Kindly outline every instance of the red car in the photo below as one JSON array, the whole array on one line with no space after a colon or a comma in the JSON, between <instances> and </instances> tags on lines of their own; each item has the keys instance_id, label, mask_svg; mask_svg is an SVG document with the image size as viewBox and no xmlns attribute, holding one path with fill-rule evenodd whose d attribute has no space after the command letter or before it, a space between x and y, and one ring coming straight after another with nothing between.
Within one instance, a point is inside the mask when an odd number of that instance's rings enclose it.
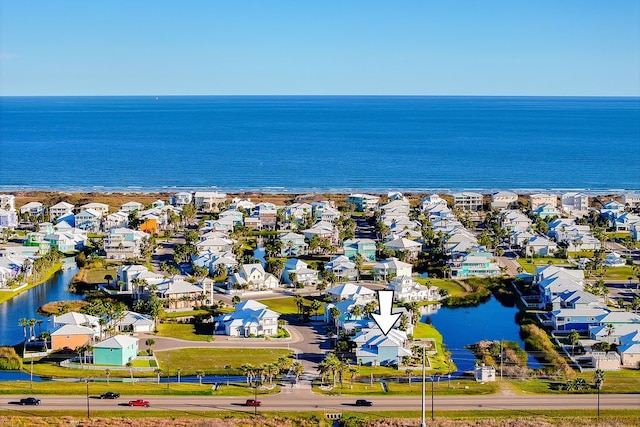
<instances>
[{"instance_id":1,"label":"red car","mask_svg":"<svg viewBox=\"0 0 640 427\"><path fill-rule=\"evenodd\" d=\"M254 400L252 399L247 399L245 403L246 406L253 406L251 407L261 406L261 401Z\"/></svg>"},{"instance_id":2,"label":"red car","mask_svg":"<svg viewBox=\"0 0 640 427\"><path fill-rule=\"evenodd\" d=\"M128 402L128 405L131 406L138 406L149 407L150 404L149 401L147 401L142 399L138 399L136 400L132 400Z\"/></svg>"}]
</instances>

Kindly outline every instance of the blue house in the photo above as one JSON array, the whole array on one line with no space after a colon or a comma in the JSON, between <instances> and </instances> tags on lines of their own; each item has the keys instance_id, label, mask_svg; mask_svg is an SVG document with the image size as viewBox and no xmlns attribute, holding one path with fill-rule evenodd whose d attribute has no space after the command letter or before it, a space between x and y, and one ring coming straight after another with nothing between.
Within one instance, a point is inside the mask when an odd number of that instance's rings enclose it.
<instances>
[{"instance_id":1,"label":"blue house","mask_svg":"<svg viewBox=\"0 0 640 427\"><path fill-rule=\"evenodd\" d=\"M371 239L361 238L354 238L352 239L348 239L343 242L344 255L350 260L354 260L357 254L361 254L363 261L374 261L376 253L376 244L375 240Z\"/></svg>"},{"instance_id":2,"label":"blue house","mask_svg":"<svg viewBox=\"0 0 640 427\"><path fill-rule=\"evenodd\" d=\"M412 352L408 349L404 347L407 342L407 334L397 329L393 329L385 336L378 327L371 329L364 329L352 339L356 346L356 358L359 364L375 366L386 366L399 365L405 356L412 356Z\"/></svg>"},{"instance_id":3,"label":"blue house","mask_svg":"<svg viewBox=\"0 0 640 427\"><path fill-rule=\"evenodd\" d=\"M128 335L117 335L94 345L94 364L101 365L123 366L137 357L138 350L138 343L139 339Z\"/></svg>"}]
</instances>

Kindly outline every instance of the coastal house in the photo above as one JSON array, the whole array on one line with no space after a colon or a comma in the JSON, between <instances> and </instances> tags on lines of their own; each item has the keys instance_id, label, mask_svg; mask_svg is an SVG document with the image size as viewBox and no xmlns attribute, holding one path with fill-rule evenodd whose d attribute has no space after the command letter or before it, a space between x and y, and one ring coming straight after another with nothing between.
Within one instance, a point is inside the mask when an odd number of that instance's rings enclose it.
<instances>
[{"instance_id":1,"label":"coastal house","mask_svg":"<svg viewBox=\"0 0 640 427\"><path fill-rule=\"evenodd\" d=\"M621 365L625 367L636 367L640 366L640 330L638 330L625 335L620 338L620 343L617 348L617 351L620 356Z\"/></svg>"},{"instance_id":2,"label":"coastal house","mask_svg":"<svg viewBox=\"0 0 640 427\"><path fill-rule=\"evenodd\" d=\"M540 205L531 211L532 214L538 216L543 219L551 218L560 216L561 212L554 206L547 204Z\"/></svg>"},{"instance_id":3,"label":"coastal house","mask_svg":"<svg viewBox=\"0 0 640 427\"><path fill-rule=\"evenodd\" d=\"M473 192L460 192L452 194L453 198L454 207L462 209L471 211L475 211L482 210L483 204L483 195L479 193Z\"/></svg>"},{"instance_id":4,"label":"coastal house","mask_svg":"<svg viewBox=\"0 0 640 427\"><path fill-rule=\"evenodd\" d=\"M640 216L629 212L624 212L616 217L613 222L613 226L617 232L622 231L630 231L633 226L640 223Z\"/></svg>"},{"instance_id":5,"label":"coastal house","mask_svg":"<svg viewBox=\"0 0 640 427\"><path fill-rule=\"evenodd\" d=\"M457 227L446 234L443 246L445 253L449 255L462 254L468 253L472 248L478 245L477 237L462 227Z\"/></svg>"},{"instance_id":6,"label":"coastal house","mask_svg":"<svg viewBox=\"0 0 640 427\"><path fill-rule=\"evenodd\" d=\"M358 270L357 270L354 262L350 261L347 257L343 255L339 255L330 260L329 262L325 263L324 267L325 271L328 271L334 274L339 281L346 280L355 280L358 276Z\"/></svg>"},{"instance_id":7,"label":"coastal house","mask_svg":"<svg viewBox=\"0 0 640 427\"><path fill-rule=\"evenodd\" d=\"M491 207L494 209L506 209L514 207L517 203L518 195L515 193L507 191L499 191L491 194Z\"/></svg>"},{"instance_id":8,"label":"coastal house","mask_svg":"<svg viewBox=\"0 0 640 427\"><path fill-rule=\"evenodd\" d=\"M363 286L350 283L343 284L332 287L326 290L326 293L331 297L332 301L338 301L346 299L361 300L368 301L376 298L376 292Z\"/></svg>"},{"instance_id":9,"label":"coastal house","mask_svg":"<svg viewBox=\"0 0 640 427\"><path fill-rule=\"evenodd\" d=\"M14 195L6 194L0 194L0 209L8 210L10 211L14 211L15 209L15 197Z\"/></svg>"},{"instance_id":10,"label":"coastal house","mask_svg":"<svg viewBox=\"0 0 640 427\"><path fill-rule=\"evenodd\" d=\"M279 239L282 243L281 256L293 257L305 254L309 245L305 241L305 235L289 232L279 236Z\"/></svg>"},{"instance_id":11,"label":"coastal house","mask_svg":"<svg viewBox=\"0 0 640 427\"><path fill-rule=\"evenodd\" d=\"M293 257L286 262L282 276L283 282L287 284L291 284L298 283L306 286L316 284L318 281L318 276L319 272L309 267L307 263Z\"/></svg>"},{"instance_id":12,"label":"coastal house","mask_svg":"<svg viewBox=\"0 0 640 427\"><path fill-rule=\"evenodd\" d=\"M532 220L525 215L521 211L517 210L504 210L499 218L500 226L509 232L518 232L523 231L530 230L532 225Z\"/></svg>"},{"instance_id":13,"label":"coastal house","mask_svg":"<svg viewBox=\"0 0 640 427\"><path fill-rule=\"evenodd\" d=\"M394 199L385 204L380 206L380 210L383 215L408 215L410 211L410 205L408 200L404 197L399 199Z\"/></svg>"},{"instance_id":14,"label":"coastal house","mask_svg":"<svg viewBox=\"0 0 640 427\"><path fill-rule=\"evenodd\" d=\"M374 280L386 280L390 277L407 276L411 277L413 265L402 261L401 261L394 257L392 257L381 261L373 265L373 272Z\"/></svg>"},{"instance_id":15,"label":"coastal house","mask_svg":"<svg viewBox=\"0 0 640 427\"><path fill-rule=\"evenodd\" d=\"M360 365L381 366L398 366L401 362L403 357L408 357L412 356L411 350L407 349L408 341L406 333L397 329L391 329L387 335L384 335L379 328L373 328L369 329L364 329L355 336L352 340L356 345L356 359Z\"/></svg>"},{"instance_id":16,"label":"coastal house","mask_svg":"<svg viewBox=\"0 0 640 427\"><path fill-rule=\"evenodd\" d=\"M561 207L563 211L570 213L574 212L583 213L587 212L589 207L589 196L584 193L580 192L569 192L561 195Z\"/></svg>"},{"instance_id":17,"label":"coastal house","mask_svg":"<svg viewBox=\"0 0 640 427\"><path fill-rule=\"evenodd\" d=\"M60 326L51 332L51 350L56 351L65 349L74 350L78 348L92 343L96 332L90 327L68 324Z\"/></svg>"},{"instance_id":18,"label":"coastal house","mask_svg":"<svg viewBox=\"0 0 640 427\"><path fill-rule=\"evenodd\" d=\"M584 272L581 270L573 270L551 265L537 268L533 282L533 286L537 287L541 298L542 305L551 304L557 296L566 292L580 291L584 291Z\"/></svg>"},{"instance_id":19,"label":"coastal house","mask_svg":"<svg viewBox=\"0 0 640 427\"><path fill-rule=\"evenodd\" d=\"M423 198L420 203L419 208L422 213L427 213L432 211L433 209L438 208L440 209L444 208L448 209L448 205L446 200L442 199L438 194L433 194Z\"/></svg>"},{"instance_id":20,"label":"coastal house","mask_svg":"<svg viewBox=\"0 0 640 427\"><path fill-rule=\"evenodd\" d=\"M595 341L618 345L625 342L630 342L624 338L630 334L640 334L640 324L627 323L625 324L619 324L615 325L611 324L602 324L594 325L589 328L589 338Z\"/></svg>"},{"instance_id":21,"label":"coastal house","mask_svg":"<svg viewBox=\"0 0 640 427\"><path fill-rule=\"evenodd\" d=\"M143 247L148 241L149 235L141 231L124 228L114 228L109 230L104 242L104 248L106 255L106 259L119 260L123 260L141 257Z\"/></svg>"},{"instance_id":22,"label":"coastal house","mask_svg":"<svg viewBox=\"0 0 640 427\"><path fill-rule=\"evenodd\" d=\"M558 199L557 195L544 193L529 194L529 202L531 210L534 210L543 205L548 205L553 207L557 207Z\"/></svg>"},{"instance_id":23,"label":"coastal house","mask_svg":"<svg viewBox=\"0 0 640 427\"><path fill-rule=\"evenodd\" d=\"M411 240L404 238L397 238L392 240L391 240L384 243L383 246L390 250L394 251L396 253L403 253L407 260L414 260L418 258L418 256L422 250L422 243Z\"/></svg>"},{"instance_id":24,"label":"coastal house","mask_svg":"<svg viewBox=\"0 0 640 427\"><path fill-rule=\"evenodd\" d=\"M234 210L239 210L243 211L250 212L254 209L255 205L250 199L247 199L235 197L236 198L233 198L230 205L229 204L229 209Z\"/></svg>"},{"instance_id":25,"label":"coastal house","mask_svg":"<svg viewBox=\"0 0 640 427\"><path fill-rule=\"evenodd\" d=\"M623 195L622 203L623 203L625 207L633 208L637 208L640 207L640 193L627 193Z\"/></svg>"},{"instance_id":26,"label":"coastal house","mask_svg":"<svg viewBox=\"0 0 640 427\"><path fill-rule=\"evenodd\" d=\"M252 216L257 217L260 219L261 228L275 229L277 222L277 209L275 204L267 202L262 202L255 205Z\"/></svg>"},{"instance_id":27,"label":"coastal house","mask_svg":"<svg viewBox=\"0 0 640 427\"><path fill-rule=\"evenodd\" d=\"M229 287L235 289L242 289L258 291L261 290L270 290L280 286L280 281L273 274L265 272L265 271L261 263L255 263L251 264L244 264L239 267L237 272L233 273L229 278Z\"/></svg>"},{"instance_id":28,"label":"coastal house","mask_svg":"<svg viewBox=\"0 0 640 427\"><path fill-rule=\"evenodd\" d=\"M155 327L155 323L152 317L148 315L134 312L132 311L126 311L123 313L124 317L117 322L117 330L121 332L142 333L149 333L154 331Z\"/></svg>"},{"instance_id":29,"label":"coastal house","mask_svg":"<svg viewBox=\"0 0 640 427\"><path fill-rule=\"evenodd\" d=\"M114 213L107 215L103 222L103 229L108 232L112 229L119 228L127 228L129 224L129 217L127 212L119 211Z\"/></svg>"},{"instance_id":30,"label":"coastal house","mask_svg":"<svg viewBox=\"0 0 640 427\"><path fill-rule=\"evenodd\" d=\"M626 259L616 252L611 252L605 257L604 262L605 266L610 268L615 267L622 267L626 265Z\"/></svg>"},{"instance_id":31,"label":"coastal house","mask_svg":"<svg viewBox=\"0 0 640 427\"><path fill-rule=\"evenodd\" d=\"M100 365L123 366L132 361L137 357L139 339L128 335L117 335L95 344L93 351L95 365Z\"/></svg>"},{"instance_id":32,"label":"coastal house","mask_svg":"<svg viewBox=\"0 0 640 427\"><path fill-rule=\"evenodd\" d=\"M204 234L199 237L199 241L195 245L199 253L207 251L214 253L218 253L229 252L233 250L233 245L236 241L227 237L222 237L220 232L212 231Z\"/></svg>"},{"instance_id":33,"label":"coastal house","mask_svg":"<svg viewBox=\"0 0 640 427\"><path fill-rule=\"evenodd\" d=\"M234 306L234 312L220 316L216 320L216 334L223 334L234 337L241 337L274 336L278 334L278 322L280 314L270 309L265 305L253 300L247 300Z\"/></svg>"},{"instance_id":34,"label":"coastal house","mask_svg":"<svg viewBox=\"0 0 640 427\"><path fill-rule=\"evenodd\" d=\"M487 252L471 252L464 256L461 261L455 260L448 261L451 266L452 277L460 279L475 277L486 277L499 276L501 272L499 267L493 262L494 259L492 254Z\"/></svg>"},{"instance_id":35,"label":"coastal house","mask_svg":"<svg viewBox=\"0 0 640 427\"><path fill-rule=\"evenodd\" d=\"M207 278L201 279L196 283L187 282L185 276L175 275L155 284L157 290L153 291L148 287L144 287L143 299L148 300L152 291L162 300L166 301L166 311L172 311L190 310L203 305L210 305L213 301L213 281Z\"/></svg>"},{"instance_id":36,"label":"coastal house","mask_svg":"<svg viewBox=\"0 0 640 427\"><path fill-rule=\"evenodd\" d=\"M285 207L282 211L285 222L292 224L298 224L302 222L307 220L311 220L312 216L312 208L311 204L305 203L294 203L290 205Z\"/></svg>"},{"instance_id":37,"label":"coastal house","mask_svg":"<svg viewBox=\"0 0 640 427\"><path fill-rule=\"evenodd\" d=\"M65 325L71 325L88 327L92 329L97 337L99 333L99 317L82 313L76 312L69 312L59 316L55 315L51 317L52 327L55 329Z\"/></svg>"},{"instance_id":38,"label":"coastal house","mask_svg":"<svg viewBox=\"0 0 640 427\"><path fill-rule=\"evenodd\" d=\"M136 211L140 211L144 209L144 205L141 203L133 201L130 201L120 206L120 211L131 213Z\"/></svg>"},{"instance_id":39,"label":"coastal house","mask_svg":"<svg viewBox=\"0 0 640 427\"><path fill-rule=\"evenodd\" d=\"M552 310L557 310L566 308L569 309L589 309L593 308L604 307L604 302L601 298L587 292L579 290L574 290L572 291L566 291L556 294L551 300Z\"/></svg>"},{"instance_id":40,"label":"coastal house","mask_svg":"<svg viewBox=\"0 0 640 427\"><path fill-rule=\"evenodd\" d=\"M17 227L18 223L18 215L14 210L10 210L0 209L0 228L4 228L13 229Z\"/></svg>"},{"instance_id":41,"label":"coastal house","mask_svg":"<svg viewBox=\"0 0 640 427\"><path fill-rule=\"evenodd\" d=\"M63 222L56 225L56 231L45 236L43 240L48 242L51 248L54 248L64 253L71 253L83 249L86 245L88 239L87 234L84 230L80 230L75 228L70 227L65 223Z\"/></svg>"},{"instance_id":42,"label":"coastal house","mask_svg":"<svg viewBox=\"0 0 640 427\"><path fill-rule=\"evenodd\" d=\"M397 276L391 280L387 288L393 291L394 300L400 302L423 301L440 301L439 288L435 286L424 286L415 281L409 276Z\"/></svg>"},{"instance_id":43,"label":"coastal house","mask_svg":"<svg viewBox=\"0 0 640 427\"><path fill-rule=\"evenodd\" d=\"M354 260L356 257L356 255L360 255L364 261L374 261L376 253L376 244L375 240L371 239L363 238L353 238L344 240L343 244L343 248L344 254L350 260Z\"/></svg>"},{"instance_id":44,"label":"coastal house","mask_svg":"<svg viewBox=\"0 0 640 427\"><path fill-rule=\"evenodd\" d=\"M34 201L33 202L29 202L24 205L20 208L20 214L26 214L35 217L45 214L46 210L44 204L40 202Z\"/></svg>"},{"instance_id":45,"label":"coastal house","mask_svg":"<svg viewBox=\"0 0 640 427\"><path fill-rule=\"evenodd\" d=\"M191 204L193 199L193 196L191 192L179 192L170 197L170 204L177 207L181 208L186 205Z\"/></svg>"},{"instance_id":46,"label":"coastal house","mask_svg":"<svg viewBox=\"0 0 640 427\"><path fill-rule=\"evenodd\" d=\"M49 218L51 222L55 222L55 220L61 217L73 214L74 205L62 201L48 208L49 214Z\"/></svg>"},{"instance_id":47,"label":"coastal house","mask_svg":"<svg viewBox=\"0 0 640 427\"><path fill-rule=\"evenodd\" d=\"M101 217L106 216L109 212L109 205L103 203L93 202L92 203L88 203L80 206L81 211L82 210L86 210L91 209L99 213Z\"/></svg>"},{"instance_id":48,"label":"coastal house","mask_svg":"<svg viewBox=\"0 0 640 427\"><path fill-rule=\"evenodd\" d=\"M95 233L100 230L101 221L102 217L102 213L92 209L87 209L82 211L75 215L75 223L76 227L82 230Z\"/></svg>"},{"instance_id":49,"label":"coastal house","mask_svg":"<svg viewBox=\"0 0 640 427\"><path fill-rule=\"evenodd\" d=\"M338 233L334 224L329 222L319 221L310 228L301 231L305 238L311 240L315 236L321 239L327 239L332 244L337 243Z\"/></svg>"},{"instance_id":50,"label":"coastal house","mask_svg":"<svg viewBox=\"0 0 640 427\"><path fill-rule=\"evenodd\" d=\"M575 330L580 333L584 333L588 332L590 327L597 324L597 318L609 312L609 310L602 308L587 308L585 309L563 309L555 310L550 313L553 329L556 331L568 331Z\"/></svg>"},{"instance_id":51,"label":"coastal house","mask_svg":"<svg viewBox=\"0 0 640 427\"><path fill-rule=\"evenodd\" d=\"M201 191L199 192L195 192L194 197L194 202L196 209L205 212L218 212L223 205L225 204L227 195L225 193L217 192L213 192Z\"/></svg>"},{"instance_id":52,"label":"coastal house","mask_svg":"<svg viewBox=\"0 0 640 427\"><path fill-rule=\"evenodd\" d=\"M116 272L115 283L126 292L132 292L135 296L143 292L135 287L136 283L148 284L146 285L159 283L165 279L165 276L159 273L149 271L147 267L139 264L120 265Z\"/></svg>"},{"instance_id":53,"label":"coastal house","mask_svg":"<svg viewBox=\"0 0 640 427\"><path fill-rule=\"evenodd\" d=\"M351 204L355 206L355 210L359 212L369 212L374 210L378 208L379 198L380 197L367 194L355 193L357 194L351 194L347 197L346 202L347 204Z\"/></svg>"},{"instance_id":54,"label":"coastal house","mask_svg":"<svg viewBox=\"0 0 640 427\"><path fill-rule=\"evenodd\" d=\"M552 256L556 252L558 247L556 243L543 236L536 235L532 237L526 242L522 245L525 249L525 253L537 256Z\"/></svg>"}]
</instances>

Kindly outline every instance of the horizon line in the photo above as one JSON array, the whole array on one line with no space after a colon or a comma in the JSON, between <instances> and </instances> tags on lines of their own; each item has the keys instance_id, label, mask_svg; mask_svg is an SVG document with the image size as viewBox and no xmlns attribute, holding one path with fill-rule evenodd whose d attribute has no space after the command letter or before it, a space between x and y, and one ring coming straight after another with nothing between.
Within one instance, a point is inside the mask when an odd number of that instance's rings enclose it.
<instances>
[{"instance_id":1,"label":"horizon line","mask_svg":"<svg viewBox=\"0 0 640 427\"><path fill-rule=\"evenodd\" d=\"M500 95L478 94L57 94L39 95L35 94L25 95L6 95L0 94L0 98L34 98L75 97L79 98L86 97L162 97L387 97L440 98L444 97L453 98L519 98L640 98L640 94L630 95Z\"/></svg>"}]
</instances>

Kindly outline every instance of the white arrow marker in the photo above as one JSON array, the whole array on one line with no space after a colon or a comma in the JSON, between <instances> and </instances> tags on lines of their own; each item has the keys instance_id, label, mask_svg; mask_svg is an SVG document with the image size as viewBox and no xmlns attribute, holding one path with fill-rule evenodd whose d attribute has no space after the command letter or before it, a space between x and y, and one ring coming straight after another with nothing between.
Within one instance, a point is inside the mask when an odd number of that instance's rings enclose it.
<instances>
[{"instance_id":1,"label":"white arrow marker","mask_svg":"<svg viewBox=\"0 0 640 427\"><path fill-rule=\"evenodd\" d=\"M401 315L401 313L392 314L392 310L393 290L378 290L379 314L372 313L373 318L384 335L386 336Z\"/></svg>"}]
</instances>

